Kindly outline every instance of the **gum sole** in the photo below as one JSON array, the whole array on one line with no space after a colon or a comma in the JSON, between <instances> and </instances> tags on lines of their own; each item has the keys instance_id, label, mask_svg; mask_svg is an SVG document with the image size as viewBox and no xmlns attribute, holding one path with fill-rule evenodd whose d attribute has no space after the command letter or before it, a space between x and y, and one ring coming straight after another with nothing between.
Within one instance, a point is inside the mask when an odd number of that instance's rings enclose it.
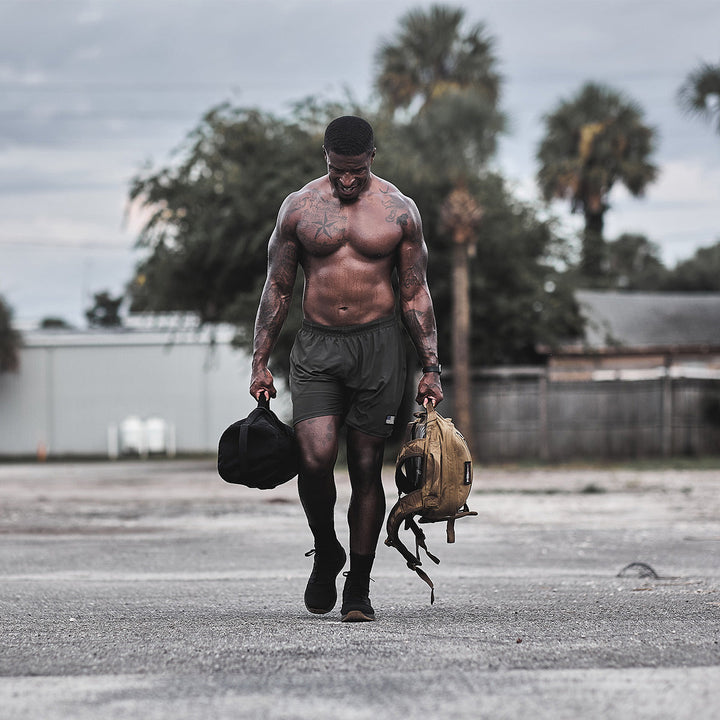
<instances>
[{"instance_id":1,"label":"gum sole","mask_svg":"<svg viewBox=\"0 0 720 720\"><path fill-rule=\"evenodd\" d=\"M306 607L309 613L321 615L322 614L326 614L330 612L334 609L334 604L333 606L327 609L323 609L311 608L307 606Z\"/></svg>"},{"instance_id":2,"label":"gum sole","mask_svg":"<svg viewBox=\"0 0 720 720\"><path fill-rule=\"evenodd\" d=\"M359 610L352 610L342 616L341 621L344 622L365 622L374 621L375 619L374 615L372 616L366 614Z\"/></svg>"}]
</instances>

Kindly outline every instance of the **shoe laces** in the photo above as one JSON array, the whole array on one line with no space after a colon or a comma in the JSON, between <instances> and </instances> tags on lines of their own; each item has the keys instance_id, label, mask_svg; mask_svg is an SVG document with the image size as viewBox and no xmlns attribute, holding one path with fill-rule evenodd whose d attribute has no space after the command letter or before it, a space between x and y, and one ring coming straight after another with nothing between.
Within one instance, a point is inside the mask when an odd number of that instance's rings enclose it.
<instances>
[{"instance_id":1,"label":"shoe laces","mask_svg":"<svg viewBox=\"0 0 720 720\"><path fill-rule=\"evenodd\" d=\"M360 597L365 600L367 600L369 596L369 588L370 582L375 582L373 578L369 576L364 576L358 577L353 575L351 571L344 571L343 575L347 580L343 593L344 597Z\"/></svg>"},{"instance_id":2,"label":"shoe laces","mask_svg":"<svg viewBox=\"0 0 720 720\"><path fill-rule=\"evenodd\" d=\"M313 548L305 553L306 557L314 556L314 564L310 580L314 582L334 582L338 571L337 565L333 566L332 562L328 554L323 552L317 553L317 548Z\"/></svg>"},{"instance_id":3,"label":"shoe laces","mask_svg":"<svg viewBox=\"0 0 720 720\"><path fill-rule=\"evenodd\" d=\"M351 576L351 571L345 571L341 574L343 574L343 577L347 578ZM369 576L368 575L370 583L371 582L375 582L373 578ZM352 584L352 579L351 582Z\"/></svg>"}]
</instances>

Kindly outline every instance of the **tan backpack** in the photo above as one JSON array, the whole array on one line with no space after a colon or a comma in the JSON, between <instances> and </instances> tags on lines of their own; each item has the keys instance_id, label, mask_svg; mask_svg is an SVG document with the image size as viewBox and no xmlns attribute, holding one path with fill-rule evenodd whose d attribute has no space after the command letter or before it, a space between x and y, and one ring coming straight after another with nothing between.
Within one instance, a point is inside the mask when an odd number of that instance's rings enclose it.
<instances>
[{"instance_id":1,"label":"tan backpack","mask_svg":"<svg viewBox=\"0 0 720 720\"><path fill-rule=\"evenodd\" d=\"M466 441L450 420L437 413L431 402L425 410L415 414L416 420L408 425L408 439L401 449L397 459L395 478L399 493L399 500L390 511L387 522L388 536L384 544L395 548L403 555L410 569L415 571L431 588L431 603L434 603L434 585L426 573L420 569L420 547L436 563L440 562L426 547L424 532L418 526L412 516L419 515L420 523L447 522L447 543L455 543L454 523L456 518L478 514L468 509L467 500L471 490L473 473L472 460ZM415 555L399 540L398 531L403 520L406 528L413 531L416 541Z\"/></svg>"}]
</instances>

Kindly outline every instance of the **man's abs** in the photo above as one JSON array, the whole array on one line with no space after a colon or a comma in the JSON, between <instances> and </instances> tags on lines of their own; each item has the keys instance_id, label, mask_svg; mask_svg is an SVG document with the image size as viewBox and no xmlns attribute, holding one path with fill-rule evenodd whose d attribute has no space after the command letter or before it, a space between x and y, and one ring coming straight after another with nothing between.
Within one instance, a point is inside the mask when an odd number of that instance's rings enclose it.
<instances>
[{"instance_id":1,"label":"man's abs","mask_svg":"<svg viewBox=\"0 0 720 720\"><path fill-rule=\"evenodd\" d=\"M305 285L303 297L303 313L308 320L322 325L339 326L363 324L394 314L395 300L391 280L393 264L390 258L373 261L364 258L328 257L321 260L315 258L305 265Z\"/></svg>"}]
</instances>

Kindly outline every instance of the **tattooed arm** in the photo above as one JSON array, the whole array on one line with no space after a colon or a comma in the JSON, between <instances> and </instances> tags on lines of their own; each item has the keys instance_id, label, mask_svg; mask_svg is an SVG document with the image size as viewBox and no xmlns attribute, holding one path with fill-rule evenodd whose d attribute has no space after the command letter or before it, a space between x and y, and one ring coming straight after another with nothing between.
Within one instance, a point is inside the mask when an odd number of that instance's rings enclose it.
<instances>
[{"instance_id":1,"label":"tattooed arm","mask_svg":"<svg viewBox=\"0 0 720 720\"><path fill-rule=\"evenodd\" d=\"M255 322L250 393L256 400L264 391L270 399L276 396L272 375L267 366L270 354L275 344L288 313L298 266L299 248L294 225L291 221L291 206L293 195L285 200L280 209L276 226L270 238L268 248L268 267L266 280L261 296Z\"/></svg>"},{"instance_id":2,"label":"tattooed arm","mask_svg":"<svg viewBox=\"0 0 720 720\"><path fill-rule=\"evenodd\" d=\"M422 231L422 225L419 213L413 201L407 198L408 204L406 214L397 219L403 227L403 239L399 245L397 266L399 279L400 306L403 322L409 333L423 366L438 365L437 336L435 315L426 277L428 254ZM430 398L436 406L443 398L439 373L424 373L420 381L416 399L419 404Z\"/></svg>"}]
</instances>

